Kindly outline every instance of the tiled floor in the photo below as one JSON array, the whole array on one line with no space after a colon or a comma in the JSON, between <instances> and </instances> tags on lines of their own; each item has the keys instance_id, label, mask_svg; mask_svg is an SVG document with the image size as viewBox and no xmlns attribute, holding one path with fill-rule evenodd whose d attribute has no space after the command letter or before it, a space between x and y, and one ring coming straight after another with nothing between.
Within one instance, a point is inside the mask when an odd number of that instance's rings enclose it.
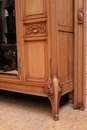
<instances>
[{"instance_id":1,"label":"tiled floor","mask_svg":"<svg viewBox=\"0 0 87 130\"><path fill-rule=\"evenodd\" d=\"M9 93L0 91L0 130L87 130L87 109L86 107L85 111L75 110L73 110L73 105L69 103L66 104L60 107L60 117L59 121L54 121L52 118L51 112L51 108L49 100L46 98L32 96L19 94Z\"/></svg>"}]
</instances>

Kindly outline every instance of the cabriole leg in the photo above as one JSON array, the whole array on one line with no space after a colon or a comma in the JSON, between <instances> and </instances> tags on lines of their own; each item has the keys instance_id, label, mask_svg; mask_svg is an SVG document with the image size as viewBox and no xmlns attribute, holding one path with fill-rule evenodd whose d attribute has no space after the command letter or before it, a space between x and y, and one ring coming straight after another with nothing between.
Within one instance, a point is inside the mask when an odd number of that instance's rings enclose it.
<instances>
[{"instance_id":1,"label":"cabriole leg","mask_svg":"<svg viewBox=\"0 0 87 130\"><path fill-rule=\"evenodd\" d=\"M52 112L53 118L56 122L59 118L59 101L58 88L58 83L59 85L58 80L56 76L53 78L53 80L50 84L46 89L45 92L46 92L51 103L52 108Z\"/></svg>"}]
</instances>

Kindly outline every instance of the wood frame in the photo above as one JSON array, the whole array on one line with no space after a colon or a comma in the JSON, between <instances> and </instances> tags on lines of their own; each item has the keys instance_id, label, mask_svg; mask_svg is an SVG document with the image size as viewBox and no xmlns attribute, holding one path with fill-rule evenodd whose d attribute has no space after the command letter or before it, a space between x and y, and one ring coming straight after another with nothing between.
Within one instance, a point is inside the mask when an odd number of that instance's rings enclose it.
<instances>
[{"instance_id":1,"label":"wood frame","mask_svg":"<svg viewBox=\"0 0 87 130\"><path fill-rule=\"evenodd\" d=\"M74 25L75 29L74 27L75 35L74 40L75 44L73 45L75 45L74 50L74 87L75 85L74 90L74 109L80 108L78 109L84 109L85 107L85 71L86 73L85 65L86 67L85 60L85 52L86 48L85 50L86 46L85 48L86 38L85 34L86 26L86 1L84 0L75 0L74 7L75 5L75 13L74 11L75 18Z\"/></svg>"},{"instance_id":2,"label":"wood frame","mask_svg":"<svg viewBox=\"0 0 87 130\"><path fill-rule=\"evenodd\" d=\"M58 30L64 29L66 28L58 26L58 0L43 0L44 3L43 8L43 12L41 9L40 11L40 15L37 10L37 14L33 15L31 15L28 11L28 7L26 4L27 0L15 0L16 11L17 35L17 40L18 46L17 44L18 58L18 77L12 76L13 77L1 75L0 78L0 89L5 90L24 93L46 97L50 100L52 108L52 112L54 120L58 120L59 118L59 105L61 96L69 92L74 90L74 95L73 93L74 99L74 108L77 109L77 108L84 109L85 107L85 99L84 101L85 95L85 39L85 0L74 0L74 32L73 29L68 28L68 32L74 34L74 88L72 87L73 85L73 78L69 79L70 84L68 89L64 90L63 89L60 82L59 71L59 41ZM28 74L27 69L29 68L26 68L27 64L26 62L28 58L27 59L26 51L29 46L33 43L37 44L37 41L40 41L42 46L39 46L42 48L44 45L43 53L47 52L46 53L43 57L47 58L46 59L43 67L43 69L45 65L45 72L42 72L42 77L35 77L36 75L33 77ZM31 32L26 32L26 28L29 26L33 27L34 23L37 28L41 23L45 23L42 25L44 25L46 29L41 35L39 32L34 34ZM26 3L25 4L27 8L24 8L24 2ZM47 10L44 9L45 7ZM29 52L28 55L30 55Z\"/></svg>"}]
</instances>

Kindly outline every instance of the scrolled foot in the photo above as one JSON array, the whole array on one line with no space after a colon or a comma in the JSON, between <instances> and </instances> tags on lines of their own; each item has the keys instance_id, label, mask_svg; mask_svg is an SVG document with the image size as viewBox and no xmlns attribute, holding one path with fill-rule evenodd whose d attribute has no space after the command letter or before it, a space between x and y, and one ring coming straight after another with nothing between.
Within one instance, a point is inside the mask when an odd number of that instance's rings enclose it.
<instances>
[{"instance_id":1,"label":"scrolled foot","mask_svg":"<svg viewBox=\"0 0 87 130\"><path fill-rule=\"evenodd\" d=\"M57 121L59 120L59 115L58 114L54 114L53 117L54 120Z\"/></svg>"}]
</instances>

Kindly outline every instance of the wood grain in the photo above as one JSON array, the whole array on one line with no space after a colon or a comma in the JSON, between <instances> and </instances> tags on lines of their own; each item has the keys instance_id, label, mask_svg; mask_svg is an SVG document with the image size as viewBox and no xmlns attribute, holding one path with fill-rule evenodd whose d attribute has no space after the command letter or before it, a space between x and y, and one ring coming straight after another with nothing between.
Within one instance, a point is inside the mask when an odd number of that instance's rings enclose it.
<instances>
[{"instance_id":1,"label":"wood grain","mask_svg":"<svg viewBox=\"0 0 87 130\"><path fill-rule=\"evenodd\" d=\"M72 91L74 92L74 108L79 108L84 109L85 103L84 97L85 97L84 91L85 85L85 39L85 0L48 0L15 0L16 22L17 47L18 69L18 75L16 76L0 75L0 89L29 94L47 97L49 98L51 103L52 109L52 113L54 120L59 120L59 108L60 100L61 96ZM79 13L79 11L82 12L83 13Z\"/></svg>"}]
</instances>

